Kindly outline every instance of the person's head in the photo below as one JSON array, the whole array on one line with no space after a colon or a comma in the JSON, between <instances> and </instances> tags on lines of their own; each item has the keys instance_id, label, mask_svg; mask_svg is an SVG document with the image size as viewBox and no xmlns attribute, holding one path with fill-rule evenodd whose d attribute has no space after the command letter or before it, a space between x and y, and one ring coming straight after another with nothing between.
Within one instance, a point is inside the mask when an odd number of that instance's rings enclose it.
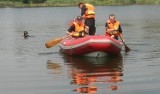
<instances>
[{"instance_id":1,"label":"person's head","mask_svg":"<svg viewBox=\"0 0 160 94\"><path fill-rule=\"evenodd\" d=\"M24 31L24 37L28 37L29 36L27 31Z\"/></svg>"},{"instance_id":2,"label":"person's head","mask_svg":"<svg viewBox=\"0 0 160 94\"><path fill-rule=\"evenodd\" d=\"M83 21L83 17L81 16L77 16L76 18L76 22L79 24L81 24Z\"/></svg>"},{"instance_id":3,"label":"person's head","mask_svg":"<svg viewBox=\"0 0 160 94\"><path fill-rule=\"evenodd\" d=\"M109 19L111 23L115 22L115 15L114 14L110 14L109 17Z\"/></svg>"},{"instance_id":4,"label":"person's head","mask_svg":"<svg viewBox=\"0 0 160 94\"><path fill-rule=\"evenodd\" d=\"M82 7L84 3L79 3L79 8L83 8Z\"/></svg>"}]
</instances>

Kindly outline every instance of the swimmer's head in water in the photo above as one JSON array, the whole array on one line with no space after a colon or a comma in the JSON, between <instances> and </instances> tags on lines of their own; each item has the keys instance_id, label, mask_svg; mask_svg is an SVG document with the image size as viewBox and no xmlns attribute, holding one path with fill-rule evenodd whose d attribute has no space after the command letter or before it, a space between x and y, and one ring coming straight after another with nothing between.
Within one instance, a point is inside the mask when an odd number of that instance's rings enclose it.
<instances>
[{"instance_id":1,"label":"swimmer's head in water","mask_svg":"<svg viewBox=\"0 0 160 94\"><path fill-rule=\"evenodd\" d=\"M28 32L26 31L24 31L24 37L29 37Z\"/></svg>"}]
</instances>

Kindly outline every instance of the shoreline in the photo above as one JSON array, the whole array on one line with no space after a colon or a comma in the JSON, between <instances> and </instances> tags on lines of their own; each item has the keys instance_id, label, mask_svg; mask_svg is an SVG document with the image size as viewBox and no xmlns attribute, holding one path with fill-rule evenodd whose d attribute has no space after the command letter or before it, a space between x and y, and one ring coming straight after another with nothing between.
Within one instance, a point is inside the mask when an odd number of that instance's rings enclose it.
<instances>
[{"instance_id":1,"label":"shoreline","mask_svg":"<svg viewBox=\"0 0 160 94\"><path fill-rule=\"evenodd\" d=\"M0 8L27 8L42 7L69 7L78 6L78 3L73 3L75 4L69 3L36 3L38 4L32 3L28 4L24 4L20 2L0 2ZM119 6L134 5L160 5L160 4L143 4L139 3L133 4L129 3L125 4L120 3L118 4L119 3L113 4L102 4L96 3L98 4L92 4L95 6Z\"/></svg>"}]
</instances>

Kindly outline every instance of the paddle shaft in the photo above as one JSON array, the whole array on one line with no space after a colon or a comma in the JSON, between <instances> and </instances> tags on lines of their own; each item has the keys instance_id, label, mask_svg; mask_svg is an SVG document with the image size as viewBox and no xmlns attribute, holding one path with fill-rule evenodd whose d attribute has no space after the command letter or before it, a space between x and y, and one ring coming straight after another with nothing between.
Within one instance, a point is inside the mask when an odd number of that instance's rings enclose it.
<instances>
[{"instance_id":1,"label":"paddle shaft","mask_svg":"<svg viewBox=\"0 0 160 94\"><path fill-rule=\"evenodd\" d=\"M125 48L125 52L131 51L130 50L130 49L125 43L122 38L122 35L120 33L119 37L120 35L120 40L121 38L123 45L124 43Z\"/></svg>"},{"instance_id":2,"label":"paddle shaft","mask_svg":"<svg viewBox=\"0 0 160 94\"><path fill-rule=\"evenodd\" d=\"M54 39L49 41L46 43L45 44L46 48L50 48L58 44L65 38L69 37L71 35L67 35L67 36L59 38Z\"/></svg>"}]
</instances>

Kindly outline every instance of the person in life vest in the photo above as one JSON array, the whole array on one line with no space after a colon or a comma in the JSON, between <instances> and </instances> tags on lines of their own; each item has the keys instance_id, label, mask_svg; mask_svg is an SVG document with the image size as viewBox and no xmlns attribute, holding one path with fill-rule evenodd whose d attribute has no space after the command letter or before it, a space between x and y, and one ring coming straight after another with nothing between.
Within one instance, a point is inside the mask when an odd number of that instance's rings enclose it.
<instances>
[{"instance_id":1,"label":"person in life vest","mask_svg":"<svg viewBox=\"0 0 160 94\"><path fill-rule=\"evenodd\" d=\"M23 36L24 38L28 38L29 36L28 31L24 31Z\"/></svg>"},{"instance_id":2,"label":"person in life vest","mask_svg":"<svg viewBox=\"0 0 160 94\"><path fill-rule=\"evenodd\" d=\"M87 33L88 35L88 26L85 26L83 22L83 17L81 16L77 16L75 20L68 30L67 33L67 34L72 36L73 37L84 37Z\"/></svg>"},{"instance_id":3,"label":"person in life vest","mask_svg":"<svg viewBox=\"0 0 160 94\"><path fill-rule=\"evenodd\" d=\"M105 25L106 29L106 34L104 35L109 36L118 40L118 37L121 36L123 42L125 42L124 39L122 32L122 31L121 27L120 22L115 19L115 15L114 14L110 14L109 16L109 20L107 21Z\"/></svg>"},{"instance_id":4,"label":"person in life vest","mask_svg":"<svg viewBox=\"0 0 160 94\"><path fill-rule=\"evenodd\" d=\"M81 15L85 20L85 25L89 27L89 35L95 35L96 30L95 23L95 10L94 6L88 3L79 3L79 7L81 11Z\"/></svg>"}]
</instances>

